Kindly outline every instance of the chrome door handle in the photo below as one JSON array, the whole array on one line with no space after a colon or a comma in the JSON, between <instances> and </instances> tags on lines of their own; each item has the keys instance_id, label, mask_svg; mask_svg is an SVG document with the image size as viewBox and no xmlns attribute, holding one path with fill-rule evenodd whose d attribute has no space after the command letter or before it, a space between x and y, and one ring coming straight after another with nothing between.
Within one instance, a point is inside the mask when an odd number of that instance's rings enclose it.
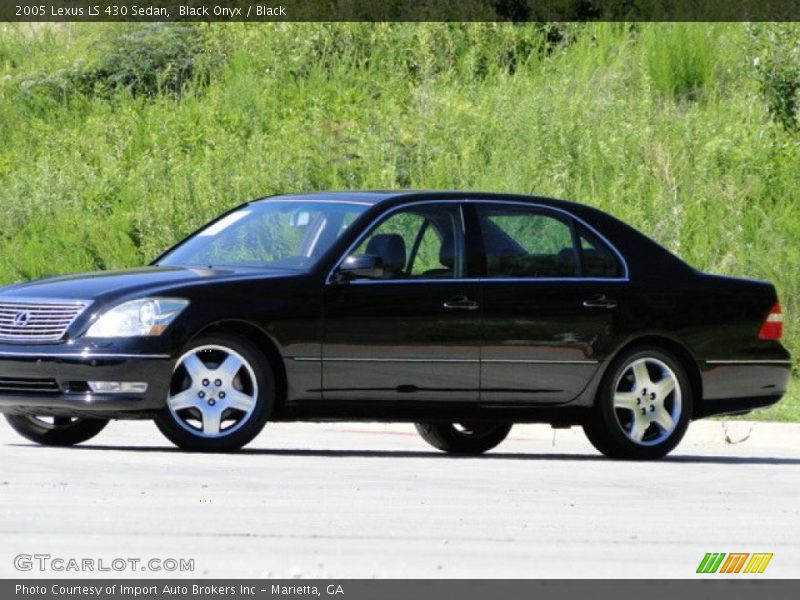
<instances>
[{"instance_id":1,"label":"chrome door handle","mask_svg":"<svg viewBox=\"0 0 800 600\"><path fill-rule=\"evenodd\" d=\"M471 300L465 296L459 296L449 299L442 304L445 309L456 310L475 310L479 308L478 302Z\"/></svg>"},{"instance_id":2,"label":"chrome door handle","mask_svg":"<svg viewBox=\"0 0 800 600\"><path fill-rule=\"evenodd\" d=\"M583 306L589 308L615 308L617 304L616 300L611 299L607 297L603 294L598 294L588 299L583 301Z\"/></svg>"}]
</instances>

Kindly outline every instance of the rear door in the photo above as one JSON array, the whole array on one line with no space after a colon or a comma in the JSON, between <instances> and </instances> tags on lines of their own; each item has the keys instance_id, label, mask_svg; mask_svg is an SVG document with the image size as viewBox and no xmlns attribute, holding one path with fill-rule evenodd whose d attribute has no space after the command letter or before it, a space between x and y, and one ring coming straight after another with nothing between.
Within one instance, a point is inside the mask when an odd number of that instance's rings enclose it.
<instances>
[{"instance_id":1,"label":"rear door","mask_svg":"<svg viewBox=\"0 0 800 600\"><path fill-rule=\"evenodd\" d=\"M324 297L323 398L328 400L477 401L479 394L480 311L478 301L479 283L465 278L464 223L460 202L422 202L391 210L372 226L349 253L378 255L382 260L386 272L381 279L363 279L327 284Z\"/></svg>"},{"instance_id":2,"label":"rear door","mask_svg":"<svg viewBox=\"0 0 800 600\"><path fill-rule=\"evenodd\" d=\"M481 364L481 400L492 402L560 403L572 400L583 390L605 356L604 342L609 339L618 302L619 284L625 281L622 262L597 234L565 213L546 207L519 203L479 202L473 205L472 221L480 236L484 261L482 283L483 342Z\"/></svg>"}]
</instances>

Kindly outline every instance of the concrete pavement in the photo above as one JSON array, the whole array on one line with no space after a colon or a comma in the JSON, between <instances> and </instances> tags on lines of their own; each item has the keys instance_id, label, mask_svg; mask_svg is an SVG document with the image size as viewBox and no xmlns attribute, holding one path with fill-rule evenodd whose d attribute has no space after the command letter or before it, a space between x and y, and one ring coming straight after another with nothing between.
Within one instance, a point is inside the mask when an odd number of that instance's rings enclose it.
<instances>
[{"instance_id":1,"label":"concrete pavement","mask_svg":"<svg viewBox=\"0 0 800 600\"><path fill-rule=\"evenodd\" d=\"M141 570L116 572L17 571L13 559L18 554L49 554L51 558L103 560L108 567L114 558L193 558L195 573L141 572L146 576L282 577L692 577L705 552L771 552L775 555L763 577L800 577L800 425L707 421L692 424L687 437L669 459L653 463L614 462L600 457L577 429L553 431L547 426L517 426L499 448L481 458L450 458L425 445L410 425L356 424L272 424L242 453L223 455L188 454L173 449L150 422L114 422L94 440L72 449L40 448L18 437L4 422L0 428L0 576L134 576Z\"/></svg>"}]
</instances>

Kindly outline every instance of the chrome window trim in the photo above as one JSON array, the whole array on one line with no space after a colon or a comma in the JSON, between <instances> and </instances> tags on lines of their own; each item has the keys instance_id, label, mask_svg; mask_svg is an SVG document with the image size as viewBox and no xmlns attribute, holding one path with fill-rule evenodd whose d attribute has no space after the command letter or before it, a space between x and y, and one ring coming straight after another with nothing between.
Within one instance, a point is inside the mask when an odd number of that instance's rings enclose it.
<instances>
[{"instance_id":1,"label":"chrome window trim","mask_svg":"<svg viewBox=\"0 0 800 600\"><path fill-rule=\"evenodd\" d=\"M285 197L276 196L276 197L265 198L256 200L239 208L244 208L249 205L254 205L262 203L285 202L317 204L347 204L365 206L370 207L375 206L376 202L363 201L359 200L347 200L325 199L284 198Z\"/></svg>"},{"instance_id":2,"label":"chrome window trim","mask_svg":"<svg viewBox=\"0 0 800 600\"><path fill-rule=\"evenodd\" d=\"M533 277L511 278L471 278L391 280L372 280L366 279L349 281L348 285L359 284L424 283L456 282L461 283L478 282L584 282L588 281L605 282L630 282L630 273L627 262L624 257L612 243L600 232L596 228L567 210L534 202L524 202L512 200L507 201L490 199L469 198L462 199L420 200L406 202L385 211L371 221L337 261L326 277L326 284L330 285L333 281L333 276L336 270L350 253L358 246L377 223L399 210L412 206L430 204L494 204L518 206L541 209L562 214L581 224L593 233L610 248L620 261L623 267L623 275L619 277L555 277L539 278ZM463 209L461 213L464 243L466 243L466 234Z\"/></svg>"}]
</instances>

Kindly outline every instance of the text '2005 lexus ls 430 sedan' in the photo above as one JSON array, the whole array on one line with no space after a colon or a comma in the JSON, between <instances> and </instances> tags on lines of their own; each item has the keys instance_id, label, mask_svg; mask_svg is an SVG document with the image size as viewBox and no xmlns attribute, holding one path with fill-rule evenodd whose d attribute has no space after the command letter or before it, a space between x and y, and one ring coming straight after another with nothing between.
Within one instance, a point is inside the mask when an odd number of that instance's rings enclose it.
<instances>
[{"instance_id":1,"label":"text '2005 lexus ls 430 sedan'","mask_svg":"<svg viewBox=\"0 0 800 600\"><path fill-rule=\"evenodd\" d=\"M236 450L253 439L269 420L373 420L414 422L424 440L447 453L481 453L501 443L515 422L543 422L558 427L580 424L597 450L614 458L643 459L663 457L679 443L691 420L717 414L744 412L776 403L785 392L790 374L790 356L781 344L782 313L771 283L710 275L695 270L639 232L599 210L567 201L503 194L455 192L333 192L270 197L239 206L199 230L143 268L54 277L0 289L0 408L13 428L28 439L48 445L72 445L92 438L112 419L149 417L176 446L194 451Z\"/></svg>"}]
</instances>

